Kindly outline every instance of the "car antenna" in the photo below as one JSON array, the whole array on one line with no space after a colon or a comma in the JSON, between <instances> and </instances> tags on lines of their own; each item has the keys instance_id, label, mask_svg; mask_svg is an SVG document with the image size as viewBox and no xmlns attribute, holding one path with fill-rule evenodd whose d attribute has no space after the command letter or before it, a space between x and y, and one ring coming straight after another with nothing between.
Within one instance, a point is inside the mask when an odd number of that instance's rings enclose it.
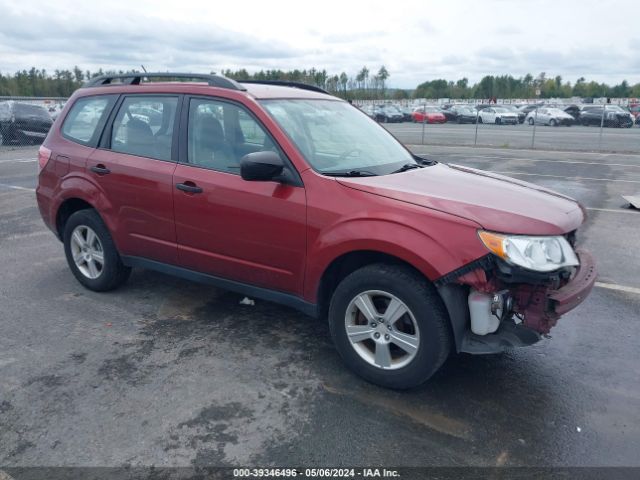
<instances>
[{"instance_id":1,"label":"car antenna","mask_svg":"<svg viewBox=\"0 0 640 480\"><path fill-rule=\"evenodd\" d=\"M141 67L144 72L147 73L147 71L145 67L143 67L145 66L141 64Z\"/></svg>"}]
</instances>

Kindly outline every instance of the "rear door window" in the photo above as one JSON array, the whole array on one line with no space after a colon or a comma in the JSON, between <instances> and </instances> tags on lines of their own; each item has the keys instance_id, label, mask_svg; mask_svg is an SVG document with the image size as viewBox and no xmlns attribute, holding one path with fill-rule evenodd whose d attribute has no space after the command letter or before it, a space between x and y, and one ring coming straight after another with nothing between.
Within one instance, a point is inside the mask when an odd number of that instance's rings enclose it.
<instances>
[{"instance_id":1,"label":"rear door window","mask_svg":"<svg viewBox=\"0 0 640 480\"><path fill-rule=\"evenodd\" d=\"M72 107L65 119L61 130L64 137L72 141L85 145L95 145L104 125L107 117L116 99L116 95L101 95L103 96L84 97L77 100Z\"/></svg>"},{"instance_id":2,"label":"rear door window","mask_svg":"<svg viewBox=\"0 0 640 480\"><path fill-rule=\"evenodd\" d=\"M146 95L126 97L122 103L113 124L111 135L111 150L122 153L168 161L172 158L173 133L178 100L178 96L157 96Z\"/></svg>"}]
</instances>

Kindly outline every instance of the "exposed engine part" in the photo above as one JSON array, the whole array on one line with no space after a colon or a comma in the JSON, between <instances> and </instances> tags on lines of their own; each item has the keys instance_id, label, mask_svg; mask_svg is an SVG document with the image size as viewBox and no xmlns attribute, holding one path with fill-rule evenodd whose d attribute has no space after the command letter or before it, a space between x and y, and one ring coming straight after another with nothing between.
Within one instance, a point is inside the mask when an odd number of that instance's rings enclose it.
<instances>
[{"instance_id":1,"label":"exposed engine part","mask_svg":"<svg viewBox=\"0 0 640 480\"><path fill-rule=\"evenodd\" d=\"M490 306L492 312L500 321L504 320L508 318L512 315L513 304L513 300L510 295L508 290L502 290L504 291L494 293L492 298Z\"/></svg>"}]
</instances>

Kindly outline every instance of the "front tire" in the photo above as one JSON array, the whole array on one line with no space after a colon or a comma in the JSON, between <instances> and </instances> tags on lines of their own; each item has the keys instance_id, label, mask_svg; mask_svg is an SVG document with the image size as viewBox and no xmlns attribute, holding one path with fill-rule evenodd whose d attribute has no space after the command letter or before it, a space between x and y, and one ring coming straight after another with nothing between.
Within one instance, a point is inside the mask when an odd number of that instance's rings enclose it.
<instances>
[{"instance_id":1,"label":"front tire","mask_svg":"<svg viewBox=\"0 0 640 480\"><path fill-rule=\"evenodd\" d=\"M551 119L549 123L551 127L552 126L554 127L558 126L558 124L556 120L555 119Z\"/></svg>"},{"instance_id":2,"label":"front tire","mask_svg":"<svg viewBox=\"0 0 640 480\"><path fill-rule=\"evenodd\" d=\"M531 126L533 126L535 122L533 118L529 118L528 120L528 124Z\"/></svg>"},{"instance_id":3,"label":"front tire","mask_svg":"<svg viewBox=\"0 0 640 480\"><path fill-rule=\"evenodd\" d=\"M69 267L76 278L83 286L94 291L106 291L114 289L126 281L130 274L131 269L123 264L108 229L96 211L92 209L76 211L66 222L63 238L65 253Z\"/></svg>"},{"instance_id":4,"label":"front tire","mask_svg":"<svg viewBox=\"0 0 640 480\"><path fill-rule=\"evenodd\" d=\"M348 367L369 382L388 388L403 389L415 387L425 382L442 366L450 351L451 339L447 313L439 295L433 286L419 274L407 267L383 264L372 264L353 272L340 283L333 294L329 310L329 321L331 333L338 352Z\"/></svg>"}]
</instances>

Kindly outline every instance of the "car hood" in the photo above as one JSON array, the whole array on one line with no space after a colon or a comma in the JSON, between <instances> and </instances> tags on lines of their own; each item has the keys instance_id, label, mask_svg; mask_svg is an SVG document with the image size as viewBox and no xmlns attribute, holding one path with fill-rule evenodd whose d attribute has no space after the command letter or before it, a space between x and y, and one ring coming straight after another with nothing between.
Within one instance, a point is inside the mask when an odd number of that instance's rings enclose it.
<instances>
[{"instance_id":1,"label":"car hood","mask_svg":"<svg viewBox=\"0 0 640 480\"><path fill-rule=\"evenodd\" d=\"M585 219L584 211L575 200L547 189L511 178L457 165L437 164L433 166L383 176L336 179L343 186L448 213L473 221L485 229L505 233L536 235L557 235L567 233L579 227Z\"/></svg>"}]
</instances>

